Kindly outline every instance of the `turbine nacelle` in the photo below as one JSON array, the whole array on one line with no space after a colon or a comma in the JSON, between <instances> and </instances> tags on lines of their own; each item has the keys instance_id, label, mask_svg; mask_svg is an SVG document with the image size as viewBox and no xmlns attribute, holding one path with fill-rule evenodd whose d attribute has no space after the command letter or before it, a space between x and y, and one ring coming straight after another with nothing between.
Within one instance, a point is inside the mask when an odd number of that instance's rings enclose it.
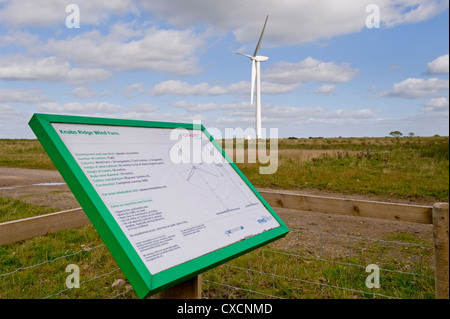
<instances>
[{"instance_id":1,"label":"turbine nacelle","mask_svg":"<svg viewBox=\"0 0 450 319\"><path fill-rule=\"evenodd\" d=\"M253 60L257 62L266 62L269 58L270 57L262 56L254 56L256 57L252 57L252 61Z\"/></svg>"},{"instance_id":2,"label":"turbine nacelle","mask_svg":"<svg viewBox=\"0 0 450 319\"><path fill-rule=\"evenodd\" d=\"M252 60L256 62L266 62L269 58L270 57L262 56L253 56L241 53L240 54L239 52L235 54L241 55L247 57Z\"/></svg>"}]
</instances>

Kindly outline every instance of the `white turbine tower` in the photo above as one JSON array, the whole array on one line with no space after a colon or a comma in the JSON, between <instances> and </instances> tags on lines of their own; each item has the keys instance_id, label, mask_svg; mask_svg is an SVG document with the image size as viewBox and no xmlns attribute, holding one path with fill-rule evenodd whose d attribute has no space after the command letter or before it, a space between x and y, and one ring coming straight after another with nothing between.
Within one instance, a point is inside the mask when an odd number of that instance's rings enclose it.
<instances>
[{"instance_id":1,"label":"white turbine tower","mask_svg":"<svg viewBox=\"0 0 450 319\"><path fill-rule=\"evenodd\" d=\"M251 87L251 106L253 103L255 92L255 81L256 83L256 138L259 139L261 138L261 105L260 68L260 62L266 62L269 58L265 56L258 56L257 54L260 48L267 22L269 16L267 16L257 45L253 56L247 55L248 54L237 53L237 54L245 56L251 59L252 61Z\"/></svg>"}]
</instances>

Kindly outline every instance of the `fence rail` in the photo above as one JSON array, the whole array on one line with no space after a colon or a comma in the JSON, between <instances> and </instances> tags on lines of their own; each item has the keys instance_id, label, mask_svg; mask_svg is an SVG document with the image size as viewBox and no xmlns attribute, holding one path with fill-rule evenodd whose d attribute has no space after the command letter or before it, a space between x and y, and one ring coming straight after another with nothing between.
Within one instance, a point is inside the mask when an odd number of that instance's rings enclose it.
<instances>
[{"instance_id":1,"label":"fence rail","mask_svg":"<svg viewBox=\"0 0 450 319\"><path fill-rule=\"evenodd\" d=\"M282 193L263 191L259 191L260 193L272 207L286 208L335 214L382 219L396 221L401 221L425 224L433 224L432 214L433 206L424 206L403 204L372 201L339 198L298 194Z\"/></svg>"},{"instance_id":2,"label":"fence rail","mask_svg":"<svg viewBox=\"0 0 450 319\"><path fill-rule=\"evenodd\" d=\"M380 202L317 196L263 191L258 191L272 207L277 207L334 214L374 218L402 222L410 222L424 224L433 224L433 234L435 265L435 298L449 299L449 242L448 223L449 207L448 203L438 203L433 206L423 206ZM85 225L91 223L81 208L74 209L13 221L0 223L0 245L3 245Z\"/></svg>"},{"instance_id":3,"label":"fence rail","mask_svg":"<svg viewBox=\"0 0 450 319\"><path fill-rule=\"evenodd\" d=\"M371 201L336 198L319 196L272 192L258 190L264 198L272 207L276 207L333 214L373 218L397 221L402 221L425 224L433 224L433 207ZM0 245L6 244L48 234L89 224L90 222L82 208L76 208L74 209L2 223L0 223Z\"/></svg>"},{"instance_id":4,"label":"fence rail","mask_svg":"<svg viewBox=\"0 0 450 319\"><path fill-rule=\"evenodd\" d=\"M75 228L91 223L82 208L74 208L76 209L67 210L23 219L0 223L0 245L3 245L40 236L46 235L63 230Z\"/></svg>"}]
</instances>

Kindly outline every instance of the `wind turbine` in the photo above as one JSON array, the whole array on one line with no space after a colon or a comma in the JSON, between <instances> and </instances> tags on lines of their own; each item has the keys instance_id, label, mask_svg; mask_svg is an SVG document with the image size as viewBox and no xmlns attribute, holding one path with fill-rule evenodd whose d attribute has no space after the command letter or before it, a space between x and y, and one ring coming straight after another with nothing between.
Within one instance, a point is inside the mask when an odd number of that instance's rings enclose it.
<instances>
[{"instance_id":1,"label":"wind turbine","mask_svg":"<svg viewBox=\"0 0 450 319\"><path fill-rule=\"evenodd\" d=\"M269 58L265 56L258 56L257 54L260 48L262 40L268 19L269 16L267 15L260 37L253 56L247 55L248 54L237 53L237 54L248 57L252 60L251 86L251 105L253 105L254 98L255 92L255 81L256 83L256 138L259 139L261 138L261 103L260 70L260 62L266 62Z\"/></svg>"}]
</instances>

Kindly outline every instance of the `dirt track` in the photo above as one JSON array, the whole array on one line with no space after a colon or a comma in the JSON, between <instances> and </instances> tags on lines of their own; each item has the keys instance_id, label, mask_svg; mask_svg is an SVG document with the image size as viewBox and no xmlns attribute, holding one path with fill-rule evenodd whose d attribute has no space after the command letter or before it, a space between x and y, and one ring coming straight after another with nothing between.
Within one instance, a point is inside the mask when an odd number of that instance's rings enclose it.
<instances>
[{"instance_id":1,"label":"dirt track","mask_svg":"<svg viewBox=\"0 0 450 319\"><path fill-rule=\"evenodd\" d=\"M58 171L54 170L23 169L19 168L10 168L0 167L0 188L9 187L28 185L36 184L40 183L63 182L64 181Z\"/></svg>"},{"instance_id":2,"label":"dirt track","mask_svg":"<svg viewBox=\"0 0 450 319\"><path fill-rule=\"evenodd\" d=\"M379 239L384 239L389 235L403 233L426 240L432 240L432 226L403 222L395 222L366 218L334 215L318 212L310 212L277 208L276 211L283 220L290 228L311 231L325 232ZM66 184L44 184L48 183L65 183L58 171L54 170L38 170L0 167L0 197L7 197L18 198L32 204L51 206L56 211L75 208L80 206ZM294 191L302 194L331 196L348 198L351 196L333 193L325 193L312 190L308 191ZM384 200L379 198L355 196L351 198L377 200ZM417 204L426 204L431 205L431 203L413 203ZM385 199L384 201L394 201Z\"/></svg>"}]
</instances>

